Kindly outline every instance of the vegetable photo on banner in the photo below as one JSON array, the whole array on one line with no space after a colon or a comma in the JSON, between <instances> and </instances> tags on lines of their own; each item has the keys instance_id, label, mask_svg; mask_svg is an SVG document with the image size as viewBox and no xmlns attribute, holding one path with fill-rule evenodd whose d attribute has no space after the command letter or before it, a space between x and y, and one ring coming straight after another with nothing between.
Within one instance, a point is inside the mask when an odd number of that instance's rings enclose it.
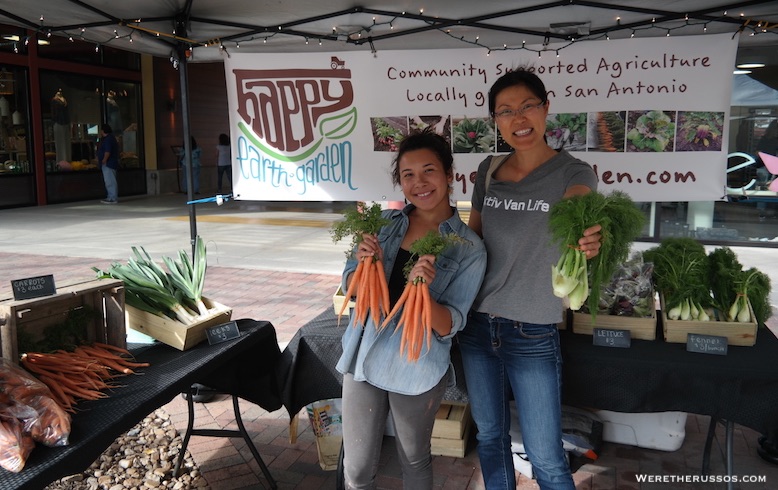
<instances>
[{"instance_id":1,"label":"vegetable photo on banner","mask_svg":"<svg viewBox=\"0 0 778 490\"><path fill-rule=\"evenodd\" d=\"M561 248L562 253L558 263L552 266L552 282L554 294L564 300L564 304L573 310L579 310L588 299L588 306L594 320L597 313L601 287L608 282L618 266L627 259L632 242L640 235L645 223L645 217L626 193L619 191L615 191L607 195L596 191L563 199L552 206L549 216L549 225L553 238ZM578 240L586 229L597 224L601 225L601 243L599 254L588 261L578 245Z\"/></svg>"},{"instance_id":2,"label":"vegetable photo on banner","mask_svg":"<svg viewBox=\"0 0 778 490\"><path fill-rule=\"evenodd\" d=\"M364 326L369 312L376 326L380 324L380 318L388 313L390 306L388 284L383 265L375 255L359 262L345 295L345 300L338 314L338 321L346 308L351 297L355 297L354 315L357 320L355 326L359 325ZM388 219L382 217L381 205L377 203L367 206L365 202L360 202L353 208L344 211L344 219L333 224L330 233L335 243L351 235L351 245L346 254L350 255L357 246L363 239L363 234L376 235L383 226L389 223Z\"/></svg>"},{"instance_id":3,"label":"vegetable photo on banner","mask_svg":"<svg viewBox=\"0 0 778 490\"><path fill-rule=\"evenodd\" d=\"M431 231L414 242L410 247L411 257L404 267L406 272L407 282L402 294L392 309L386 316L380 328L385 328L396 314L403 309L394 331L401 330L401 337L400 354L405 355L409 361L418 361L424 343L428 351L432 338L432 313L430 302L429 284L421 277L410 277L409 273L419 257L423 255L432 255L436 258L450 245L458 243L469 243L466 239L453 234L443 235L437 232Z\"/></svg>"}]
</instances>

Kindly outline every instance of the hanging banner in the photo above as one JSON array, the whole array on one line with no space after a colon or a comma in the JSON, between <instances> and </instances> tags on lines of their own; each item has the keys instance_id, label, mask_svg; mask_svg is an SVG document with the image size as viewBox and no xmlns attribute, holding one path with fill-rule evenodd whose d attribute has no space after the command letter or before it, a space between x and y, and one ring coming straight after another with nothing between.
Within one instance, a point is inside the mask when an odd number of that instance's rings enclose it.
<instances>
[{"instance_id":1,"label":"hanging banner","mask_svg":"<svg viewBox=\"0 0 778 490\"><path fill-rule=\"evenodd\" d=\"M729 106L737 41L731 34L580 42L567 45L547 45L540 54L526 49L491 51L472 49L318 53L249 54L233 53L224 60L230 117L235 198L242 200L298 200L311 201L402 200L402 192L391 185L390 168L398 143L408 133L431 125L451 142L455 157L454 200L470 200L477 165L488 155L511 151L501 140L488 113L488 90L497 78L516 67L525 66L535 71L547 86L550 104L546 136L551 147L564 148L593 166L599 178L601 191L624 190L636 201L712 201L725 197Z\"/></svg>"}]
</instances>

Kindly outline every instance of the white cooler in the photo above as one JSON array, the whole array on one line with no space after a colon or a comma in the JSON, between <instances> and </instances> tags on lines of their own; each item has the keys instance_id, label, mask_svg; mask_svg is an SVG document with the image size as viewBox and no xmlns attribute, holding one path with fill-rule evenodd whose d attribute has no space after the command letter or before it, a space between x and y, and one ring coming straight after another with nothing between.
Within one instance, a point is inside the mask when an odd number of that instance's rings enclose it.
<instances>
[{"instance_id":1,"label":"white cooler","mask_svg":"<svg viewBox=\"0 0 778 490\"><path fill-rule=\"evenodd\" d=\"M683 412L625 413L602 410L593 411L599 416L603 424L603 441L612 442L665 451L675 451L682 446L685 436L685 428L687 413Z\"/></svg>"}]
</instances>

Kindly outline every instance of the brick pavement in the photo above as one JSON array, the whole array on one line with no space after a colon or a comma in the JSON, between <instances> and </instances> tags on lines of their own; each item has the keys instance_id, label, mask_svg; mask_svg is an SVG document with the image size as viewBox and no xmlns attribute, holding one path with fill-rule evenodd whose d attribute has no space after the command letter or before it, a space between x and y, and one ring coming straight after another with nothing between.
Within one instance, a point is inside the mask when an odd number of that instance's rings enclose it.
<instances>
[{"instance_id":1,"label":"brick pavement","mask_svg":"<svg viewBox=\"0 0 778 490\"><path fill-rule=\"evenodd\" d=\"M331 305L331 295L339 280L337 275L295 273L209 266L206 284L206 295L233 308L233 318L249 318L271 321L276 328L279 342L284 345L303 324ZM577 490L613 490L726 489L726 484L636 484L635 474L698 475L709 418L690 414L687 421L685 442L678 451L667 452L605 442L598 460L581 466L574 474ZM306 415L301 414L296 443L289 443L289 417L284 409L268 413L255 405L240 401L242 420L281 490L335 489L335 474L319 468L315 440ZM218 490L267 488L258 466L242 439L214 438L193 436L188 448L212 489ZM0 253L0 298L10 296L9 280L54 272L58 286L93 278L91 266L107 266L106 259ZM735 489L778 489L778 467L765 462L755 453L758 434L747 428L735 426L735 473L739 475L766 475L768 483L735 485ZM483 489L473 435L465 458L435 457L435 489L478 490ZM235 428L230 397L220 396L215 401L196 405L196 427L201 428ZM383 489L401 489L402 484L393 438L387 436L378 475L378 488ZM186 402L177 396L164 407L181 432L185 430L187 419ZM715 446L711 464L713 474L724 475L724 467ZM521 475L517 489L524 490L539 488L534 481ZM723 428L718 429L719 440L723 440Z\"/></svg>"}]
</instances>

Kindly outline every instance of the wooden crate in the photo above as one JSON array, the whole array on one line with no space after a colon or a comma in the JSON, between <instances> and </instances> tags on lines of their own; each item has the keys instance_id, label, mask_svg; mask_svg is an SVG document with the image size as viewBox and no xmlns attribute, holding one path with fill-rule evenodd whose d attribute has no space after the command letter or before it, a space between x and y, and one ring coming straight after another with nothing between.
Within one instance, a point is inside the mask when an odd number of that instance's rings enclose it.
<instances>
[{"instance_id":1,"label":"wooden crate","mask_svg":"<svg viewBox=\"0 0 778 490\"><path fill-rule=\"evenodd\" d=\"M203 297L203 302L210 311L208 315L204 316L198 321L188 326L171 318L159 316L127 305L126 310L126 319L128 327L145 334L159 341L183 351L195 346L206 339L205 328L228 322L231 317L232 309L210 299Z\"/></svg>"},{"instance_id":2,"label":"wooden crate","mask_svg":"<svg viewBox=\"0 0 778 490\"><path fill-rule=\"evenodd\" d=\"M465 457L472 422L469 404L464 404L444 401L437 412L432 434L431 445L431 451L433 455L456 457Z\"/></svg>"},{"instance_id":3,"label":"wooden crate","mask_svg":"<svg viewBox=\"0 0 778 490\"><path fill-rule=\"evenodd\" d=\"M750 322L731 322L718 320L722 316L719 312L711 310L707 311L712 320L708 321L671 320L667 318L664 298L660 296L664 337L666 342L675 343L686 343L688 333L726 337L728 345L745 346L751 346L755 345L758 325L755 319L753 310L749 301Z\"/></svg>"},{"instance_id":4,"label":"wooden crate","mask_svg":"<svg viewBox=\"0 0 778 490\"><path fill-rule=\"evenodd\" d=\"M336 316L340 311L342 307L345 300L345 296L340 286L339 285L333 297L333 306ZM350 300L348 305L343 312L343 316L348 316L351 310L355 305L354 301Z\"/></svg>"},{"instance_id":5,"label":"wooden crate","mask_svg":"<svg viewBox=\"0 0 778 490\"><path fill-rule=\"evenodd\" d=\"M597 314L593 325L591 314L587 313L573 312L573 322L572 329L574 333L580 334L593 335L594 328L598 328L630 331L630 339L650 340L654 340L656 337L657 320L656 313L651 317L632 317L602 314Z\"/></svg>"},{"instance_id":6,"label":"wooden crate","mask_svg":"<svg viewBox=\"0 0 778 490\"><path fill-rule=\"evenodd\" d=\"M57 288L57 294L33 299L0 301L0 352L3 357L17 363L19 359L18 336L21 329L34 340L40 339L48 327L63 324L71 310L88 307L95 311L95 316L87 325L87 340L100 342L126 348L125 306L124 299L125 292L123 282L118 280L97 279L89 281Z\"/></svg>"}]
</instances>

